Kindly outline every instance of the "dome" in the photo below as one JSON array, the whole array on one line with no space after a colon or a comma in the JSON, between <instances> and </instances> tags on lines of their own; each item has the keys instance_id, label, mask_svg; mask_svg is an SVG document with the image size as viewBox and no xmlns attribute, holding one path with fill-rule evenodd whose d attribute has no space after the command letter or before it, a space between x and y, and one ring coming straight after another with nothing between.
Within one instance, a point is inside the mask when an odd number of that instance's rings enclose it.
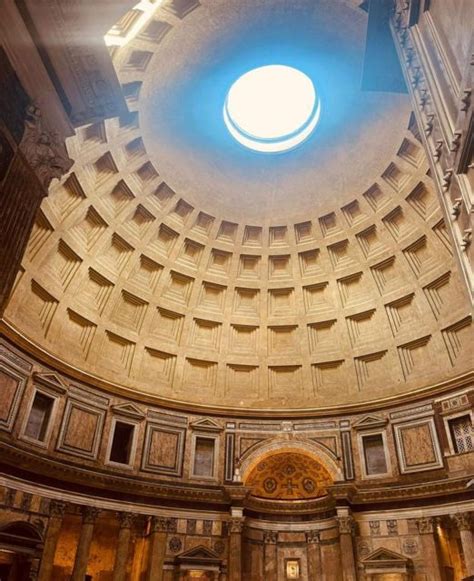
<instances>
[{"instance_id":1,"label":"dome","mask_svg":"<svg viewBox=\"0 0 474 581\"><path fill-rule=\"evenodd\" d=\"M466 372L469 360L458 355L466 345L468 306L419 132L406 94L361 90L367 16L356 1L302 0L290 9L283 0L240 2L212 0L185 14L167 4L149 11L137 34L128 13L105 37L130 113L83 127L66 144L74 164L69 174L53 187L41 207L5 319L21 342L68 374L115 391L171 405L276 412L339 409L388 400L436 387ZM264 156L237 143L227 129L222 112L229 90L248 71L274 64L297 71L313 85L322 104L318 127L296 149ZM453 327L461 347L449 343Z\"/></svg>"},{"instance_id":2,"label":"dome","mask_svg":"<svg viewBox=\"0 0 474 581\"><path fill-rule=\"evenodd\" d=\"M150 581L407 580L474 580L474 481L472 293L472 187L473 181L472 0L24 0L3 2L0 29L0 571L1 579Z\"/></svg>"}]
</instances>

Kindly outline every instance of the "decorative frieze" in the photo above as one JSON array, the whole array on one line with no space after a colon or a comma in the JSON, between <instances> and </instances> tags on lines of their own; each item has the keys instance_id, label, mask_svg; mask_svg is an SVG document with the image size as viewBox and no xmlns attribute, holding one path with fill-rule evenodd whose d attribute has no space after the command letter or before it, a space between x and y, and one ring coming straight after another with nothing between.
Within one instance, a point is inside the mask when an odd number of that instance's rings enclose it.
<instances>
[{"instance_id":1,"label":"decorative frieze","mask_svg":"<svg viewBox=\"0 0 474 581\"><path fill-rule=\"evenodd\" d=\"M370 531L371 536L380 536L381 533L380 528L380 521L369 521L369 525Z\"/></svg>"},{"instance_id":2,"label":"decorative frieze","mask_svg":"<svg viewBox=\"0 0 474 581\"><path fill-rule=\"evenodd\" d=\"M305 533L306 541L309 544L319 544L320 542L320 533L317 531L312 530Z\"/></svg>"},{"instance_id":3,"label":"decorative frieze","mask_svg":"<svg viewBox=\"0 0 474 581\"><path fill-rule=\"evenodd\" d=\"M389 536L398 536L398 524L397 520L392 520L392 519L386 521L387 531Z\"/></svg>"},{"instance_id":4,"label":"decorative frieze","mask_svg":"<svg viewBox=\"0 0 474 581\"><path fill-rule=\"evenodd\" d=\"M278 533L277 531L264 531L263 538L264 543L267 544L275 544L277 543Z\"/></svg>"},{"instance_id":5,"label":"decorative frieze","mask_svg":"<svg viewBox=\"0 0 474 581\"><path fill-rule=\"evenodd\" d=\"M423 535L426 534L433 534L435 531L436 519L432 517L424 517L422 518L416 519L416 524L418 528L419 533Z\"/></svg>"}]
</instances>

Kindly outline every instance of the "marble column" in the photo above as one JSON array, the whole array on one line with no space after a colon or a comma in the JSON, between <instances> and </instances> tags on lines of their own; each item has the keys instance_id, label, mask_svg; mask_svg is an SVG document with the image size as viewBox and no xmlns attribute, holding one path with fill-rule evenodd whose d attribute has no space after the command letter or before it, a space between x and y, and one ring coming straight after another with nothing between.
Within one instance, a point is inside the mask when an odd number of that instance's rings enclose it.
<instances>
[{"instance_id":1,"label":"marble column","mask_svg":"<svg viewBox=\"0 0 474 581\"><path fill-rule=\"evenodd\" d=\"M309 577L309 581L320 581L322 578L322 569L321 550L319 533L316 531L310 531L306 533L308 567Z\"/></svg>"},{"instance_id":2,"label":"marble column","mask_svg":"<svg viewBox=\"0 0 474 581\"><path fill-rule=\"evenodd\" d=\"M126 571L129 549L130 544L131 530L135 516L133 513L123 512L117 514L120 524L113 573L113 581L124 581L126 577Z\"/></svg>"},{"instance_id":3,"label":"marble column","mask_svg":"<svg viewBox=\"0 0 474 581\"><path fill-rule=\"evenodd\" d=\"M95 521L100 511L95 507L87 506L82 508L82 525L72 574L71 581L84 581L84 577L86 573L89 556L90 548L93 536Z\"/></svg>"},{"instance_id":4,"label":"marble column","mask_svg":"<svg viewBox=\"0 0 474 581\"><path fill-rule=\"evenodd\" d=\"M443 581L443 576L439 560L435 537L436 531L436 519L432 517L424 517L416 520L417 527L421 538L422 552L426 574L430 581Z\"/></svg>"},{"instance_id":5,"label":"marble column","mask_svg":"<svg viewBox=\"0 0 474 581\"><path fill-rule=\"evenodd\" d=\"M473 521L471 513L456 513L452 517L459 531L460 535L466 570L466 574L468 577L474 575L474 535L472 529Z\"/></svg>"},{"instance_id":6,"label":"marble column","mask_svg":"<svg viewBox=\"0 0 474 581\"><path fill-rule=\"evenodd\" d=\"M231 518L229 532L229 549L228 572L228 581L242 581L242 537L243 523L244 519L240 517Z\"/></svg>"},{"instance_id":7,"label":"marble column","mask_svg":"<svg viewBox=\"0 0 474 581\"><path fill-rule=\"evenodd\" d=\"M264 531L263 541L264 539L264 576L267 581L277 581L277 541L278 533L274 531Z\"/></svg>"},{"instance_id":8,"label":"marble column","mask_svg":"<svg viewBox=\"0 0 474 581\"><path fill-rule=\"evenodd\" d=\"M38 581L51 581L54 558L64 515L66 508L65 502L51 501L49 509L49 521L45 538L44 546L38 577Z\"/></svg>"},{"instance_id":9,"label":"marble column","mask_svg":"<svg viewBox=\"0 0 474 581\"><path fill-rule=\"evenodd\" d=\"M342 571L342 581L357 581L356 567L355 565L354 552L353 537L355 529L355 524L354 519L350 516L340 516L336 519L338 520Z\"/></svg>"},{"instance_id":10,"label":"marble column","mask_svg":"<svg viewBox=\"0 0 474 581\"><path fill-rule=\"evenodd\" d=\"M150 544L150 555L146 581L163 581L163 569L166 550L166 546L169 523L168 519L161 517L152 517L151 521Z\"/></svg>"}]
</instances>

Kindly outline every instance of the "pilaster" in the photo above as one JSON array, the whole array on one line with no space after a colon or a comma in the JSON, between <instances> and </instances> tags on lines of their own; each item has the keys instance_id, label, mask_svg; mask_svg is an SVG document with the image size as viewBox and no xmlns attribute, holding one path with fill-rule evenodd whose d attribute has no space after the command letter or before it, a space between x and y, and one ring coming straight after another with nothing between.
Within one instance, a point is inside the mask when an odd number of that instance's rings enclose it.
<instances>
[{"instance_id":1,"label":"pilaster","mask_svg":"<svg viewBox=\"0 0 474 581\"><path fill-rule=\"evenodd\" d=\"M58 501L51 501L49 508L49 519L41 562L38 575L37 577L38 581L48 581L51 579L55 553L66 508L66 503Z\"/></svg>"},{"instance_id":2,"label":"pilaster","mask_svg":"<svg viewBox=\"0 0 474 581\"><path fill-rule=\"evenodd\" d=\"M436 519L433 517L422 517L424 518L417 519L416 522L421 539L426 574L430 581L442 581L443 577L437 551L435 535L436 533Z\"/></svg>"},{"instance_id":3,"label":"pilaster","mask_svg":"<svg viewBox=\"0 0 474 581\"><path fill-rule=\"evenodd\" d=\"M265 579L268 581L277 581L277 543L278 533L275 531L264 531L263 541L264 539L264 569Z\"/></svg>"},{"instance_id":4,"label":"pilaster","mask_svg":"<svg viewBox=\"0 0 474 581\"><path fill-rule=\"evenodd\" d=\"M316 531L310 531L306 533L307 549L309 580L312 581L316 581L322 579L323 572L322 569L321 550L319 533Z\"/></svg>"},{"instance_id":5,"label":"pilaster","mask_svg":"<svg viewBox=\"0 0 474 581\"><path fill-rule=\"evenodd\" d=\"M352 516L345 514L340 514L342 515L337 517L339 532L343 581L357 581L354 553L353 537L355 533L355 522Z\"/></svg>"},{"instance_id":6,"label":"pilaster","mask_svg":"<svg viewBox=\"0 0 474 581\"><path fill-rule=\"evenodd\" d=\"M242 581L242 534L244 523L244 518L241 516L233 516L229 524L229 542L228 581Z\"/></svg>"},{"instance_id":7,"label":"pilaster","mask_svg":"<svg viewBox=\"0 0 474 581\"><path fill-rule=\"evenodd\" d=\"M466 569L467 576L474 576L474 536L472 528L473 526L473 522L472 513L457 513L452 516L452 518L459 531Z\"/></svg>"}]
</instances>

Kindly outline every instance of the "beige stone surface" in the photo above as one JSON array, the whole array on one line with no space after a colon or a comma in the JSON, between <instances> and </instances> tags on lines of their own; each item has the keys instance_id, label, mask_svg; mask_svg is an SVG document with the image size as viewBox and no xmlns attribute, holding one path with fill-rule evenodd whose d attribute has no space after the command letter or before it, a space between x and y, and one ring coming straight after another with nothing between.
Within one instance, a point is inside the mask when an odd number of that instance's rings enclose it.
<instances>
[{"instance_id":1,"label":"beige stone surface","mask_svg":"<svg viewBox=\"0 0 474 581\"><path fill-rule=\"evenodd\" d=\"M202 211L193 206L183 219L178 193L160 203L160 179L155 177L145 189L134 183L130 165L123 159L119 170L104 174L103 156L110 143L92 143L85 161L77 160L71 175L53 189L43 204L31 237L22 272L4 317L8 325L53 356L62 364L83 370L92 377L148 394L183 401L242 407L317 407L382 398L428 386L459 375L469 369L471 334L469 307L456 268L434 188L428 175L421 147L407 131L407 137L420 154L417 168L401 160L370 190L355 197L350 206L335 206L333 212L301 223L288 223L278 230L286 234L274 250L269 228L262 225L260 238L250 247L245 237L245 224L236 224L231 237L223 236L223 223L213 216L208 229L202 229ZM110 140L125 145L132 136L114 120L106 123ZM71 139L70 148L74 158L80 150L81 137Z\"/></svg>"},{"instance_id":2,"label":"beige stone surface","mask_svg":"<svg viewBox=\"0 0 474 581\"><path fill-rule=\"evenodd\" d=\"M175 143L160 109L160 96L208 62L216 23L224 30L239 30L250 17L260 24L269 10L285 14L282 1L229 3L220 0L178 8L166 6L151 11L139 32L132 27L136 14L130 12L110 32L117 42L111 53L131 114L82 127L67 142L69 156L75 161L70 173L54 185L41 206L4 320L8 331L28 347L71 374L115 390L137 392L145 397L188 404L245 409L318 409L381 400L429 388L461 376L471 369L472 347L471 311L422 143L406 97L376 94L377 105L364 111L364 125L357 129L357 147L347 141L353 128L315 145L314 156L298 158L291 169L283 164L273 176L229 175L207 171L199 150L191 156L184 143ZM304 0L298 8L316 30L337 20L334 32L352 38L354 51L363 51L366 15L356 3L319 1L319 21L314 6ZM271 206L261 203L269 184L274 191ZM129 88L141 85L141 92L131 93Z\"/></svg>"}]
</instances>

